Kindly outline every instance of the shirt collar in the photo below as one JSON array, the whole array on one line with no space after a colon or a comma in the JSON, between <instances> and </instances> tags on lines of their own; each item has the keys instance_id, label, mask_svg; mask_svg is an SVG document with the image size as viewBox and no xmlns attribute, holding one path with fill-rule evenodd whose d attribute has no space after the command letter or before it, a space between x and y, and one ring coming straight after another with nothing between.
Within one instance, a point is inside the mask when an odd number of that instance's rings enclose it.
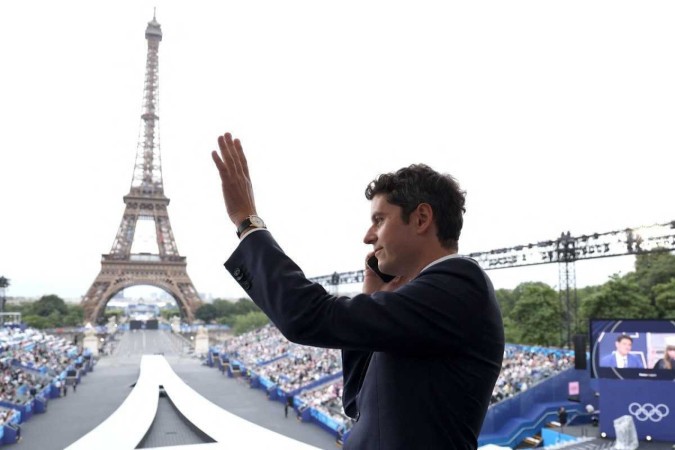
<instances>
[{"instance_id":1,"label":"shirt collar","mask_svg":"<svg viewBox=\"0 0 675 450\"><path fill-rule=\"evenodd\" d=\"M457 253L453 254L452 254L444 256L432 262L423 268L420 272L420 273L434 265L447 260L459 257L461 257L462 256Z\"/></svg>"},{"instance_id":2,"label":"shirt collar","mask_svg":"<svg viewBox=\"0 0 675 450\"><path fill-rule=\"evenodd\" d=\"M624 368L628 365L627 364L628 355L624 356L622 356L619 352L615 352L617 363L617 367L621 367Z\"/></svg>"}]
</instances>

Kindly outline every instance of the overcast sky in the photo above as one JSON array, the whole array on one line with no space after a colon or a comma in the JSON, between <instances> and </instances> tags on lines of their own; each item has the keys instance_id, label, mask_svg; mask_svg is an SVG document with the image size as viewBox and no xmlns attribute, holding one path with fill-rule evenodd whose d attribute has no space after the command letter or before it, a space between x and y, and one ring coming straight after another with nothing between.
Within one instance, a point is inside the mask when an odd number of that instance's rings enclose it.
<instances>
[{"instance_id":1,"label":"overcast sky","mask_svg":"<svg viewBox=\"0 0 675 450\"><path fill-rule=\"evenodd\" d=\"M675 220L672 195L675 190L675 3L610 1L348 1L84 2L41 1L0 3L0 273L11 280L9 296L37 296L52 293L71 299L83 296L100 270L101 254L109 252L124 210L123 196L129 192L139 130L146 51L144 32L155 5L164 36L159 52L161 147L165 193L171 200L169 213L179 252L188 259L188 272L199 292L235 298L244 293L221 266L238 242L223 205L218 176L210 157L218 135L228 130L241 139L249 161L259 214L285 250L310 277L361 268L368 247L361 242L369 223L370 206L362 191L376 175L419 161L456 177L469 194L460 251L467 253L556 238L563 230L578 235ZM612 273L631 271L632 257L576 263L578 286L604 283ZM490 271L496 286L511 288L529 279L558 284L558 266Z\"/></svg>"}]
</instances>

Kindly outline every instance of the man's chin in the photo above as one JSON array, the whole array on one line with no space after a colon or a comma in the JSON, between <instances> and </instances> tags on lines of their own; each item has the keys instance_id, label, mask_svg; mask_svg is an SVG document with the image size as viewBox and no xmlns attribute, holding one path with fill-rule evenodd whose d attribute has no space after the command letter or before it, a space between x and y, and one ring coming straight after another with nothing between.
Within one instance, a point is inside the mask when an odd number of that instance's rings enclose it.
<instances>
[{"instance_id":1,"label":"man's chin","mask_svg":"<svg viewBox=\"0 0 675 450\"><path fill-rule=\"evenodd\" d=\"M386 263L387 262L379 262L378 265L379 270L383 273L390 275L396 275L395 271L396 269L391 267L391 265Z\"/></svg>"}]
</instances>

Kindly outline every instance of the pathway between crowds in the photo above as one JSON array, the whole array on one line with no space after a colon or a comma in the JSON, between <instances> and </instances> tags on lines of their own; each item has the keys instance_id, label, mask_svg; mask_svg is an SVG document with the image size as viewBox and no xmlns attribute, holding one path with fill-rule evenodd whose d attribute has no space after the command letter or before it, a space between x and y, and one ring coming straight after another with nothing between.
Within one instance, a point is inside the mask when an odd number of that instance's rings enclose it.
<instances>
[{"instance_id":1,"label":"pathway between crowds","mask_svg":"<svg viewBox=\"0 0 675 450\"><path fill-rule=\"evenodd\" d=\"M101 358L93 371L84 377L75 393L70 388L66 397L49 401L47 413L36 415L22 426L22 441L19 445L22 450L38 450L63 449L97 426L118 408L131 391L131 387L138 377L141 355L163 353L173 369L189 386L217 405L238 416L269 429L319 448L334 450L336 446L334 438L314 425L297 421L290 413L288 419L284 418L283 404L269 401L261 390L249 388L244 382L228 378L215 369L203 366L199 360L182 353L183 345L181 340L168 332L153 330L141 330L121 334L112 355ZM157 416L151 430L144 443L143 448L196 444L201 442L200 437L179 419L170 405L160 400Z\"/></svg>"}]
</instances>

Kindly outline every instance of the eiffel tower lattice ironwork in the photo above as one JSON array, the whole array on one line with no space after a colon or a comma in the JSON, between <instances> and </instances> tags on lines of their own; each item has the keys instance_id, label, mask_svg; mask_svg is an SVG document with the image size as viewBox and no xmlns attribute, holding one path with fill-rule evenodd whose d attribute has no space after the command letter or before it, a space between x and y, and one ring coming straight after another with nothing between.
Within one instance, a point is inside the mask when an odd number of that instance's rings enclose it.
<instances>
[{"instance_id":1,"label":"eiffel tower lattice ironwork","mask_svg":"<svg viewBox=\"0 0 675 450\"><path fill-rule=\"evenodd\" d=\"M101 270L82 301L86 321L94 322L103 312L108 301L121 290L132 286L149 285L162 289L174 298L184 319L193 321L195 309L202 303L186 270L186 258L179 254L172 231L167 210L169 200L164 194L161 168L158 109L159 105L158 64L158 50L162 35L161 27L154 15L152 21L148 23L145 34L148 45L140 132L130 192L124 197L125 211L110 253L102 255ZM155 227L145 227L146 232L154 229L156 248L151 241L152 252L139 252L134 239L138 224L151 225Z\"/></svg>"}]
</instances>

